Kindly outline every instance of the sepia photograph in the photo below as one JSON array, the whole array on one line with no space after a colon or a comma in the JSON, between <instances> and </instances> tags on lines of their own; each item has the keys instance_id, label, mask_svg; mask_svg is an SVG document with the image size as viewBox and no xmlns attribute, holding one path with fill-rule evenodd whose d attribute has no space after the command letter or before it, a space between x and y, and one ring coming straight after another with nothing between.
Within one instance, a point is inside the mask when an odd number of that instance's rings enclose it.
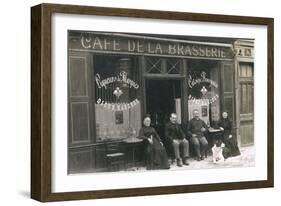
<instances>
[{"instance_id":1,"label":"sepia photograph","mask_svg":"<svg viewBox=\"0 0 281 206\"><path fill-rule=\"evenodd\" d=\"M70 5L43 4L32 7L32 49L31 80L32 90L31 181L32 197L41 201L75 200L119 197L201 192L273 187L274 177L273 101L274 103L273 86L273 19L269 18L215 14L115 8Z\"/></svg>"},{"instance_id":2,"label":"sepia photograph","mask_svg":"<svg viewBox=\"0 0 281 206\"><path fill-rule=\"evenodd\" d=\"M88 173L127 172L150 172L162 170L167 171L217 169L251 167L255 166L254 102L254 63L255 39L241 38L173 35L141 33L129 33L77 30L67 30L67 54L68 62L67 69L67 135L68 139L67 148L67 175Z\"/></svg>"}]
</instances>

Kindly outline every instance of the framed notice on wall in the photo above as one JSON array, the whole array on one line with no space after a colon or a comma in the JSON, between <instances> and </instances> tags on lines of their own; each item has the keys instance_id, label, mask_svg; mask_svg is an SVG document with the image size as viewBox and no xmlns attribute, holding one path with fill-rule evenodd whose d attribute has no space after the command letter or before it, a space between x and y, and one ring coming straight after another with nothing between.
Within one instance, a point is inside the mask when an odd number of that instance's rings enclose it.
<instances>
[{"instance_id":1,"label":"framed notice on wall","mask_svg":"<svg viewBox=\"0 0 281 206\"><path fill-rule=\"evenodd\" d=\"M41 4L31 8L32 94L31 177L31 197L40 201L52 201L162 194L273 187L273 19L269 18L219 15L128 9L48 4Z\"/></svg>"}]
</instances>

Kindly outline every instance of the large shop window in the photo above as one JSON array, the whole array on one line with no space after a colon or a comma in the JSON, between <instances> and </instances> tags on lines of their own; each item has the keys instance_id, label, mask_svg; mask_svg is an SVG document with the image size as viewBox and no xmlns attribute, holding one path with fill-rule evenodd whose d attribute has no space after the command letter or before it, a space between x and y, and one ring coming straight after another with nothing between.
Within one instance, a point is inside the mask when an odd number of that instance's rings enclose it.
<instances>
[{"instance_id":1,"label":"large shop window","mask_svg":"<svg viewBox=\"0 0 281 206\"><path fill-rule=\"evenodd\" d=\"M219 92L220 88L219 81L219 63L216 61L198 60L188 61L188 80L187 78L188 86L188 103L189 119L193 118L193 112L196 108L199 112L200 118L204 120L206 124L211 125L215 122L219 120L220 114L220 99Z\"/></svg>"},{"instance_id":2,"label":"large shop window","mask_svg":"<svg viewBox=\"0 0 281 206\"><path fill-rule=\"evenodd\" d=\"M104 55L94 55L94 81L95 95L94 99L95 103L95 119L96 141L98 142L112 140L116 140L129 137L139 131L141 124L141 113L140 109L141 107L139 95L140 85L139 86L140 79L138 71L138 59L135 57L122 56Z\"/></svg>"}]
</instances>

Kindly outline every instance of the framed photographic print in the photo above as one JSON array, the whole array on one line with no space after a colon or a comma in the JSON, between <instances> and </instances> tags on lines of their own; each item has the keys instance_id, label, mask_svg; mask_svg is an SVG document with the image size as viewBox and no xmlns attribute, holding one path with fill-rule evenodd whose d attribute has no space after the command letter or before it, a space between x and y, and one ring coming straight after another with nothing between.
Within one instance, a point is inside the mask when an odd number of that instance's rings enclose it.
<instances>
[{"instance_id":1,"label":"framed photographic print","mask_svg":"<svg viewBox=\"0 0 281 206\"><path fill-rule=\"evenodd\" d=\"M274 180L273 149L273 35L274 21L270 18L175 12L49 4L41 4L31 8L31 94L31 144L31 197L40 201L54 201L195 192L273 187Z\"/></svg>"}]
</instances>

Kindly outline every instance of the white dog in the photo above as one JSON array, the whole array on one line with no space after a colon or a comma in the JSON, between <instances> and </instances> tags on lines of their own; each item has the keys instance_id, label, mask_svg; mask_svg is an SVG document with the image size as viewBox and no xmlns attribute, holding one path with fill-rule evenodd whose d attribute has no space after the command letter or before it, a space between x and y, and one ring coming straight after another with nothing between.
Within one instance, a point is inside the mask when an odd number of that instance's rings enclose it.
<instances>
[{"instance_id":1,"label":"white dog","mask_svg":"<svg viewBox=\"0 0 281 206\"><path fill-rule=\"evenodd\" d=\"M225 146L220 140L216 140L214 146L212 147L213 159L213 163L218 164L223 163L225 159L224 160L223 153L223 147Z\"/></svg>"}]
</instances>

